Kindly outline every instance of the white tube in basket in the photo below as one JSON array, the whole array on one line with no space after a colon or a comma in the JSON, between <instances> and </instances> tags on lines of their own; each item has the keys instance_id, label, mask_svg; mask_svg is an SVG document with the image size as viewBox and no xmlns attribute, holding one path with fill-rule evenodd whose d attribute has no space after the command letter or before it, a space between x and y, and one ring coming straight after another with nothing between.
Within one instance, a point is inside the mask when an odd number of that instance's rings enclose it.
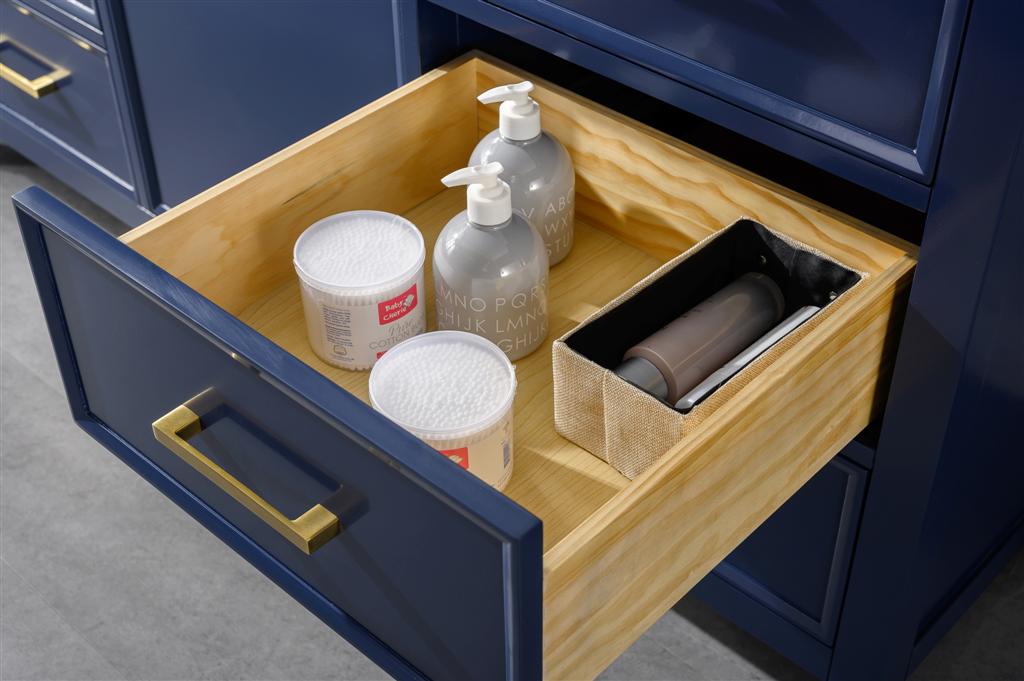
<instances>
[{"instance_id":1,"label":"white tube in basket","mask_svg":"<svg viewBox=\"0 0 1024 681\"><path fill-rule=\"evenodd\" d=\"M425 304L423 300L425 246L421 233L412 223L397 215L378 211L352 211L326 217L306 229L294 244L294 265L299 278L310 346L327 363L347 369L368 370L388 350L404 340L425 331Z\"/></svg>"}]
</instances>

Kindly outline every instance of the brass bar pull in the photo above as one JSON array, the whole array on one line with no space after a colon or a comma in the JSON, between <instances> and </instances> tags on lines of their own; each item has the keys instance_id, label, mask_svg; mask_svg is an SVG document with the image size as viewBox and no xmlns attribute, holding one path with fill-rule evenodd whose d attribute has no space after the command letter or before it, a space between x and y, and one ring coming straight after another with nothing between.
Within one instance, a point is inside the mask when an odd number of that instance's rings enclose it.
<instances>
[{"instance_id":1,"label":"brass bar pull","mask_svg":"<svg viewBox=\"0 0 1024 681\"><path fill-rule=\"evenodd\" d=\"M70 76L70 71L62 67L52 66L52 70L48 73L32 79L19 73L9 66L0 63L0 78L21 90L36 99L40 98L57 90L61 81ZM8 46L13 48L17 46L8 38L0 35L0 48Z\"/></svg>"},{"instance_id":2,"label":"brass bar pull","mask_svg":"<svg viewBox=\"0 0 1024 681\"><path fill-rule=\"evenodd\" d=\"M152 424L155 439L205 477L231 496L306 554L311 554L340 532L339 518L319 503L295 519L288 518L253 491L188 443L187 439L199 433L202 429L200 417L186 404L177 407Z\"/></svg>"}]
</instances>

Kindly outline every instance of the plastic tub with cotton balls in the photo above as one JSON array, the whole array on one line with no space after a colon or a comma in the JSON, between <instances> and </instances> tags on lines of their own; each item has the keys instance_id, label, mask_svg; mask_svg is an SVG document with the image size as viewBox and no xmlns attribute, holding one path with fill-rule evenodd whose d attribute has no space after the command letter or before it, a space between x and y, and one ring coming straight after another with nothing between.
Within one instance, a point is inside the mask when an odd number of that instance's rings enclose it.
<instances>
[{"instance_id":1,"label":"plastic tub with cotton balls","mask_svg":"<svg viewBox=\"0 0 1024 681\"><path fill-rule=\"evenodd\" d=\"M402 341L425 331L425 305L423 301L425 247L422 235L415 225L400 216L385 212L364 210L341 213L319 220L301 234L294 246L294 264L299 279L309 341L316 355L331 365L354 370L368 370L387 351Z\"/></svg>"},{"instance_id":2,"label":"plastic tub with cotton balls","mask_svg":"<svg viewBox=\"0 0 1024 681\"><path fill-rule=\"evenodd\" d=\"M369 396L373 407L458 465L499 490L503 490L511 477L513 465L513 406L516 384L515 369L502 350L492 342L474 334L460 331L437 331L417 336L399 344L377 362L369 377Z\"/></svg>"}]
</instances>

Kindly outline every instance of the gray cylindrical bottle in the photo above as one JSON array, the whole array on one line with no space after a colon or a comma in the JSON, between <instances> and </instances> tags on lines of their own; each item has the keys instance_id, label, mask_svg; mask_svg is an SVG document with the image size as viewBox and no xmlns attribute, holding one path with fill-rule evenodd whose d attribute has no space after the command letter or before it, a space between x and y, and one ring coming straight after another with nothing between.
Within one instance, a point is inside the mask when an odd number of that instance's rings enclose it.
<instances>
[{"instance_id":1,"label":"gray cylindrical bottle","mask_svg":"<svg viewBox=\"0 0 1024 681\"><path fill-rule=\"evenodd\" d=\"M572 248L574 236L574 198L575 176L571 157L563 145L554 137L540 128L540 107L529 95L533 88L531 82L496 87L477 97L483 103L501 102L498 128L484 137L475 148L469 161L473 165L499 161L504 168L502 179L510 185L513 210L525 216L543 237L551 266L563 260Z\"/></svg>"},{"instance_id":2,"label":"gray cylindrical bottle","mask_svg":"<svg viewBox=\"0 0 1024 681\"><path fill-rule=\"evenodd\" d=\"M743 275L627 351L614 373L653 395L672 404L754 342L779 321L785 309L784 296L773 280L765 274L751 272Z\"/></svg>"},{"instance_id":3,"label":"gray cylindrical bottle","mask_svg":"<svg viewBox=\"0 0 1024 681\"><path fill-rule=\"evenodd\" d=\"M548 329L547 299L548 261L543 240L531 224L520 215L512 212L508 185L500 179L501 163L490 163L454 172L441 180L448 186L467 184L467 209L452 217L439 236L433 252L433 274L437 325L439 329L468 331L491 340L514 361L536 350L546 340Z\"/></svg>"}]
</instances>

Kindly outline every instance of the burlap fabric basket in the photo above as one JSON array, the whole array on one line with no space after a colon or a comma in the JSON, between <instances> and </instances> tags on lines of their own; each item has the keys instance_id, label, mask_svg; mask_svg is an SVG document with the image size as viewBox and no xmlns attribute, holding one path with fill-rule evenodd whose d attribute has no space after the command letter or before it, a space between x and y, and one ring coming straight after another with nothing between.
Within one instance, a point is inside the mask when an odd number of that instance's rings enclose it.
<instances>
[{"instance_id":1,"label":"burlap fabric basket","mask_svg":"<svg viewBox=\"0 0 1024 681\"><path fill-rule=\"evenodd\" d=\"M757 225L795 249L832 263L857 276L857 281L827 304L820 311L724 384L685 416L661 401L620 378L610 370L572 349L566 342L583 328L631 300L738 224L751 221L743 217L727 229L716 232L659 268L590 316L579 325L553 343L554 422L558 433L611 465L630 480L638 476L718 409L848 300L850 291L862 284L867 275L850 269L819 251L763 226Z\"/></svg>"}]
</instances>

